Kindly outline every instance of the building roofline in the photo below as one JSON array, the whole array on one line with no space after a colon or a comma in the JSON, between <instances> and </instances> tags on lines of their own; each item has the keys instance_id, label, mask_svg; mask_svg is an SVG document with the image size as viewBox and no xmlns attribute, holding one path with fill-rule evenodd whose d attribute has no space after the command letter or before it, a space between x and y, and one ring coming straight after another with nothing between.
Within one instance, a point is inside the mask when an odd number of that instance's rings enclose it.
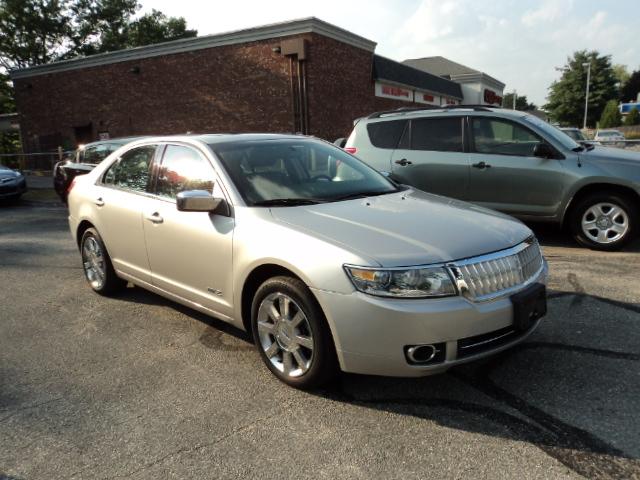
<instances>
[{"instance_id":1,"label":"building roofline","mask_svg":"<svg viewBox=\"0 0 640 480\"><path fill-rule=\"evenodd\" d=\"M299 19L222 33L177 40L139 47L71 59L22 69L12 70L10 76L12 80L46 74L129 61L223 46L273 39L309 33L316 33L367 51L374 52L377 43L329 23L314 17Z\"/></svg>"},{"instance_id":2,"label":"building roofline","mask_svg":"<svg viewBox=\"0 0 640 480\"><path fill-rule=\"evenodd\" d=\"M484 81L487 83L493 83L494 87L500 89L504 89L505 84L487 74L483 72L477 73L458 74L450 75L450 79L455 82L462 83L474 81Z\"/></svg>"}]
</instances>

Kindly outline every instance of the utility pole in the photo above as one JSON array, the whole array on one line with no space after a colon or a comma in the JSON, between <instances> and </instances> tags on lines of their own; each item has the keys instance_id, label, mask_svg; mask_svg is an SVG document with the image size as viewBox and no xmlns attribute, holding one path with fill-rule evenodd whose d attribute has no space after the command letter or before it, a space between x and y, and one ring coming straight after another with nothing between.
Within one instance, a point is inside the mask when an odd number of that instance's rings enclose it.
<instances>
[{"instance_id":1,"label":"utility pole","mask_svg":"<svg viewBox=\"0 0 640 480\"><path fill-rule=\"evenodd\" d=\"M512 109L515 110L516 110L516 104L517 94L517 90L514 89L513 96L513 102Z\"/></svg>"},{"instance_id":2,"label":"utility pole","mask_svg":"<svg viewBox=\"0 0 640 480\"><path fill-rule=\"evenodd\" d=\"M587 67L587 76L586 89L585 102L584 115L583 130L587 128L588 101L589 97L590 79L591 62L587 62L589 63L583 63L582 65L583 67Z\"/></svg>"}]
</instances>

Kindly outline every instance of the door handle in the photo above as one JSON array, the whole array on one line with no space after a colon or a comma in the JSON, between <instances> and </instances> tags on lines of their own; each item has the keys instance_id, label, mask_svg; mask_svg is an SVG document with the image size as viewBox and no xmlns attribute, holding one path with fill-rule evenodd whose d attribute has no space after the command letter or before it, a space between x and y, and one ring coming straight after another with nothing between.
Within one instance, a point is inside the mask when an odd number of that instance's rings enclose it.
<instances>
[{"instance_id":1,"label":"door handle","mask_svg":"<svg viewBox=\"0 0 640 480\"><path fill-rule=\"evenodd\" d=\"M102 197L100 197L94 200L95 205L99 206L100 207L104 206L105 203Z\"/></svg>"},{"instance_id":2,"label":"door handle","mask_svg":"<svg viewBox=\"0 0 640 480\"><path fill-rule=\"evenodd\" d=\"M396 160L395 163L401 166L411 165L412 163L413 162L406 160L408 159L399 159L401 160Z\"/></svg>"},{"instance_id":3,"label":"door handle","mask_svg":"<svg viewBox=\"0 0 640 480\"><path fill-rule=\"evenodd\" d=\"M481 162L473 164L472 163L472 167L476 168L481 169L491 168L491 165L486 163L483 161L481 161Z\"/></svg>"},{"instance_id":4,"label":"door handle","mask_svg":"<svg viewBox=\"0 0 640 480\"><path fill-rule=\"evenodd\" d=\"M162 217L158 212L154 212L153 214L145 216L145 219L155 224L159 224L163 222L163 218Z\"/></svg>"}]
</instances>

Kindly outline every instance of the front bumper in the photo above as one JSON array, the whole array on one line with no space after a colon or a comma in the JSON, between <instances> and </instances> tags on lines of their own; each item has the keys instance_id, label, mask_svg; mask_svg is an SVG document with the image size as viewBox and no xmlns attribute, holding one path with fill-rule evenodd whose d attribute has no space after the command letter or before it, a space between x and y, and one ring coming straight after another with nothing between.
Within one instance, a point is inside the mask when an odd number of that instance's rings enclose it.
<instances>
[{"instance_id":1,"label":"front bumper","mask_svg":"<svg viewBox=\"0 0 640 480\"><path fill-rule=\"evenodd\" d=\"M392 376L417 377L442 372L453 366L475 360L499 352L524 340L538 325L539 321L526 331L518 332L511 329L513 325L513 307L509 296L483 302L473 302L460 296L437 299L392 299L376 297L357 292L346 294L313 289L330 325L342 371L353 373ZM441 344L445 351L443 359L434 364L418 365L409 363L405 354L406 346L421 344ZM534 282L546 284L548 269L545 261L544 267Z\"/></svg>"},{"instance_id":2,"label":"front bumper","mask_svg":"<svg viewBox=\"0 0 640 480\"><path fill-rule=\"evenodd\" d=\"M4 198L8 198L15 197L21 195L27 191L26 180L23 178L19 180L4 183L0 183L0 199Z\"/></svg>"}]
</instances>

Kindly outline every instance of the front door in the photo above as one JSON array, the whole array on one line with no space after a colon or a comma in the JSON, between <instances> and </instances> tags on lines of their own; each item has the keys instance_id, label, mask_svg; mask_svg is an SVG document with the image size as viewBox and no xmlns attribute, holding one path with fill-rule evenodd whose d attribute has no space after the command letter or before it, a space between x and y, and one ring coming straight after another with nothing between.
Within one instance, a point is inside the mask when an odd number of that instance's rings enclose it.
<instances>
[{"instance_id":1,"label":"front door","mask_svg":"<svg viewBox=\"0 0 640 480\"><path fill-rule=\"evenodd\" d=\"M536 157L533 153L536 146L545 141L539 135L518 123L499 117L470 117L471 170L468 201L516 215L554 216L560 205L566 178L570 173L564 168L562 160Z\"/></svg>"},{"instance_id":2,"label":"front door","mask_svg":"<svg viewBox=\"0 0 640 480\"><path fill-rule=\"evenodd\" d=\"M394 179L402 183L413 186L424 191L460 199L466 198L469 181L469 166L468 155L464 150L463 131L464 117L453 116L442 118L424 118L412 120L401 140L399 147L393 152L391 166Z\"/></svg>"},{"instance_id":3,"label":"front door","mask_svg":"<svg viewBox=\"0 0 640 480\"><path fill-rule=\"evenodd\" d=\"M226 316L232 316L232 245L234 218L203 212L178 212L176 205L176 196L180 191L195 190L206 190L218 197L225 197L210 161L192 146L170 144L165 147L158 170L155 192L156 198L153 204L142 213L148 256L152 274L152 283L159 288Z\"/></svg>"}]
</instances>

